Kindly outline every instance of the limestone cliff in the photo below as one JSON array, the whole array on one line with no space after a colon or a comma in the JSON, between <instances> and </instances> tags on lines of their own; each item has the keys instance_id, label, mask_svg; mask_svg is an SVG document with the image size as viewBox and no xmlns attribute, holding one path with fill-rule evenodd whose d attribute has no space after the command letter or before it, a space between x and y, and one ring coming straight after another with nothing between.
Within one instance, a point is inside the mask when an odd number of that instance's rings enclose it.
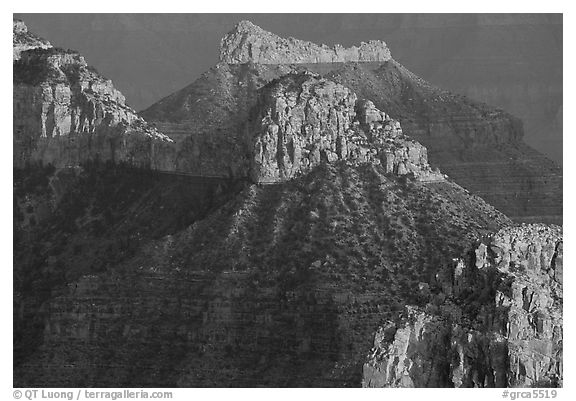
<instances>
[{"instance_id":1,"label":"limestone cliff","mask_svg":"<svg viewBox=\"0 0 576 401\"><path fill-rule=\"evenodd\" d=\"M252 64L238 65L220 64L206 72L192 84L161 100L156 105L140 113L146 120L152 122L175 141L177 151L174 158L175 170L206 176L228 176L243 177L247 176L249 157L249 141L246 127L251 111L258 99L258 90L274 79L289 73L291 69L281 66L265 66Z\"/></svg>"},{"instance_id":2,"label":"limestone cliff","mask_svg":"<svg viewBox=\"0 0 576 401\"><path fill-rule=\"evenodd\" d=\"M422 297L429 303L421 308L409 307L402 319L382 326L377 332L373 348L364 367L363 385L369 387L549 387L562 386L563 369L562 302L562 233L558 226L527 225L504 228L475 247L468 262L457 260L451 274L430 285L424 282L420 286Z\"/></svg>"},{"instance_id":3,"label":"limestone cliff","mask_svg":"<svg viewBox=\"0 0 576 401\"><path fill-rule=\"evenodd\" d=\"M252 62L262 64L322 63L349 62L387 61L391 58L390 51L384 42L375 40L349 48L345 48L340 45L329 47L325 45L320 46L314 43L291 38L285 39L264 30L248 21L241 21L234 29L222 38L220 52L220 61L228 64Z\"/></svg>"},{"instance_id":4,"label":"limestone cliff","mask_svg":"<svg viewBox=\"0 0 576 401\"><path fill-rule=\"evenodd\" d=\"M103 77L90 67L79 53L36 43L16 46L27 31L23 22L14 22L14 52L19 54L13 65L13 120L14 166L19 167L35 162L50 163L57 167L73 166L89 160L98 159L104 161L127 162L135 165L157 168L167 162L164 153L170 154L168 147L172 140L148 124L125 103L125 98L113 85L111 81Z\"/></svg>"}]
</instances>

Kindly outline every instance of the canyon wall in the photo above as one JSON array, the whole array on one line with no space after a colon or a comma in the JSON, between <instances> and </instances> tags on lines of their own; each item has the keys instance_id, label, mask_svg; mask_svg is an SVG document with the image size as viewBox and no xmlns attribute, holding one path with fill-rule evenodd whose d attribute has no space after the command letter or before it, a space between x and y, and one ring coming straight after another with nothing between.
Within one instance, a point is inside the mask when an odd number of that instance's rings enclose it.
<instances>
[{"instance_id":1,"label":"canyon wall","mask_svg":"<svg viewBox=\"0 0 576 401\"><path fill-rule=\"evenodd\" d=\"M111 81L103 77L87 64L84 58L76 52L39 46L32 42L33 49L19 50L19 57L13 61L13 121L14 167L21 167L29 163L40 162L58 167L74 166L86 161L98 159L102 161L125 162L138 166L162 169L168 167L172 140L148 124L127 105L124 97L113 85ZM15 38L25 27L22 22L14 21ZM24 44L17 49L25 49Z\"/></svg>"},{"instance_id":2,"label":"canyon wall","mask_svg":"<svg viewBox=\"0 0 576 401\"><path fill-rule=\"evenodd\" d=\"M32 165L15 183L14 330L14 383L16 387L198 386L232 387L247 386L429 386L562 386L562 241L560 228L541 225L514 227L505 215L430 167L425 147L404 135L410 131L432 144L431 164L451 161L433 155L476 155L481 166L508 155L512 147L522 156L521 130L510 115L433 88L391 61L304 64L304 56L294 65L255 63L220 63L200 79L142 114L175 138L174 142L134 113L111 83L92 71L77 53L53 49L24 50L15 62L15 166L44 160L60 167L98 158L128 163L89 163L67 176L42 171L35 181ZM252 177L259 185L234 180L165 176L152 168L210 176ZM541 164L526 167L526 177L542 176ZM456 159L465 174L471 167ZM491 165L499 181L506 178ZM478 185L491 186L491 176Z\"/></svg>"}]
</instances>

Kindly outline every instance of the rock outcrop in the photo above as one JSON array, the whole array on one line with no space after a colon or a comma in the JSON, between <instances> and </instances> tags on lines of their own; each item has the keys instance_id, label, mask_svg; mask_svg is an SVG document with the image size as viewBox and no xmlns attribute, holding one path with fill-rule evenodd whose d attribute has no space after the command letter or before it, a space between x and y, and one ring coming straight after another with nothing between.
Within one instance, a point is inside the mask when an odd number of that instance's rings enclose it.
<instances>
[{"instance_id":1,"label":"rock outcrop","mask_svg":"<svg viewBox=\"0 0 576 401\"><path fill-rule=\"evenodd\" d=\"M15 61L19 59L22 52L28 50L40 48L44 49L53 48L49 41L39 37L28 31L26 24L21 20L13 20L13 60Z\"/></svg>"},{"instance_id":2,"label":"rock outcrop","mask_svg":"<svg viewBox=\"0 0 576 401\"><path fill-rule=\"evenodd\" d=\"M114 87L111 81L103 77L87 64L84 58L77 52L34 44L27 47L14 47L19 54L13 64L13 120L14 166L19 167L36 162L49 163L57 167L74 166L86 161L97 159L102 161L127 162L134 165L155 168L162 168L170 154L169 146L172 140L147 123L132 109L126 105L124 96ZM14 22L14 41L25 32L25 24Z\"/></svg>"},{"instance_id":3,"label":"rock outcrop","mask_svg":"<svg viewBox=\"0 0 576 401\"><path fill-rule=\"evenodd\" d=\"M422 296L430 300L424 308L408 307L404 319L381 326L375 336L374 346L364 367L363 385L369 387L549 387L562 386L563 369L562 302L562 235L559 226L524 225L502 229L476 246L468 264L461 260L457 260L451 275L445 276L437 291L431 291L428 284L421 284Z\"/></svg>"},{"instance_id":4,"label":"rock outcrop","mask_svg":"<svg viewBox=\"0 0 576 401\"><path fill-rule=\"evenodd\" d=\"M225 35L221 41L220 56L220 62L233 64L250 62L262 64L322 63L347 62L363 62L386 61L391 58L390 52L386 44L381 41L374 40L349 48L345 48L340 45L329 47L325 45L320 46L314 43L291 38L285 39L264 30L248 21L240 21L232 31Z\"/></svg>"},{"instance_id":5,"label":"rock outcrop","mask_svg":"<svg viewBox=\"0 0 576 401\"><path fill-rule=\"evenodd\" d=\"M330 163L341 160L353 163L367 163L384 164L386 172L401 175L411 174L421 180L444 179L443 175L430 169L427 160L426 148L403 135L399 122L377 109L371 101L357 99L355 94L343 86L313 74L303 73L284 77L263 88L256 108L258 117L253 138L252 152L251 177L255 182L275 182L287 180L304 173L323 162Z\"/></svg>"}]
</instances>

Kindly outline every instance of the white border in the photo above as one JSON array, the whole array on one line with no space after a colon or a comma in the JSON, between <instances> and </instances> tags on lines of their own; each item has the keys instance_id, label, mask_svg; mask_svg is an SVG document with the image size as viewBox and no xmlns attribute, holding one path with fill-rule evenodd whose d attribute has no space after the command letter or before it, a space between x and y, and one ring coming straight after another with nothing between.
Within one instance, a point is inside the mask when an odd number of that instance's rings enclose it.
<instances>
[{"instance_id":1,"label":"white border","mask_svg":"<svg viewBox=\"0 0 576 401\"><path fill-rule=\"evenodd\" d=\"M216 2L188 2L169 0L158 2L101 0L96 2L27 0L19 3L2 4L2 54L6 60L1 64L3 88L2 105L0 111L5 127L4 138L0 151L2 190L1 204L2 218L2 251L4 274L2 282L2 310L5 323L1 332L4 357L2 367L0 399L12 400L12 195L8 189L12 179L12 145L7 132L11 131L12 105L9 95L12 84L8 58L12 55L10 39L12 13L60 12L103 13L143 13L200 13L215 12L238 13L280 12L297 13L332 13L336 12L357 13L436 13L440 12L479 13L485 12L510 13L564 13L564 72L564 93L570 94L564 100L565 115L571 116L574 109L574 79L569 72L576 71L574 60L574 30L575 22L573 1L525 1L483 0L479 2L448 1L444 0L428 1L420 0L398 1L367 0L359 2L293 0L282 2L220 0ZM246 389L242 390L202 389L174 389L176 400L207 399L271 399L292 401L296 398L311 398L329 397L334 400L361 397L380 399L384 397L414 399L437 398L447 400L501 399L502 389L448 389L403 389L399 390L337 389ZM571 152L576 146L569 118L565 120L563 126L568 135L564 135L564 231L565 239L564 279L566 288L564 302L564 389L559 389L559 399L576 399L571 394L576 395L574 369L576 333L574 329L574 294L571 290L576 283L571 269L575 244L573 239L574 213L570 206L574 199L574 185L568 179L575 170Z\"/></svg>"}]
</instances>

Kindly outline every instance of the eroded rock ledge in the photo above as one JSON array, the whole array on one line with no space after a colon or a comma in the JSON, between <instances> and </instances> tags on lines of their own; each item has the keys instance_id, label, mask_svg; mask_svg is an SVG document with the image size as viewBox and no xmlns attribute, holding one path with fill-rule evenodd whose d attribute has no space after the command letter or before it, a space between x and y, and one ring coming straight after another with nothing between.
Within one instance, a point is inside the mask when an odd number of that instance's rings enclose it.
<instances>
[{"instance_id":1,"label":"eroded rock ledge","mask_svg":"<svg viewBox=\"0 0 576 401\"><path fill-rule=\"evenodd\" d=\"M376 333L374 345L363 370L363 386L368 387L551 387L562 386L563 363L562 358L563 341L562 328L562 269L563 246L561 229L557 226L548 226L539 224L505 228L490 238L482 240L475 248L468 263L457 259L450 274L437 275L437 283L421 283L419 288L426 307L408 307L403 319L383 325Z\"/></svg>"},{"instance_id":2,"label":"eroded rock ledge","mask_svg":"<svg viewBox=\"0 0 576 401\"><path fill-rule=\"evenodd\" d=\"M376 40L372 40L367 43L363 42L358 46L347 48L337 45L330 47L292 38L285 39L264 30L248 21L240 21L232 31L225 35L221 41L220 58L221 62L233 64L251 62L262 64L323 63L344 62L363 62L386 61L390 59L391 55L386 43Z\"/></svg>"}]
</instances>

